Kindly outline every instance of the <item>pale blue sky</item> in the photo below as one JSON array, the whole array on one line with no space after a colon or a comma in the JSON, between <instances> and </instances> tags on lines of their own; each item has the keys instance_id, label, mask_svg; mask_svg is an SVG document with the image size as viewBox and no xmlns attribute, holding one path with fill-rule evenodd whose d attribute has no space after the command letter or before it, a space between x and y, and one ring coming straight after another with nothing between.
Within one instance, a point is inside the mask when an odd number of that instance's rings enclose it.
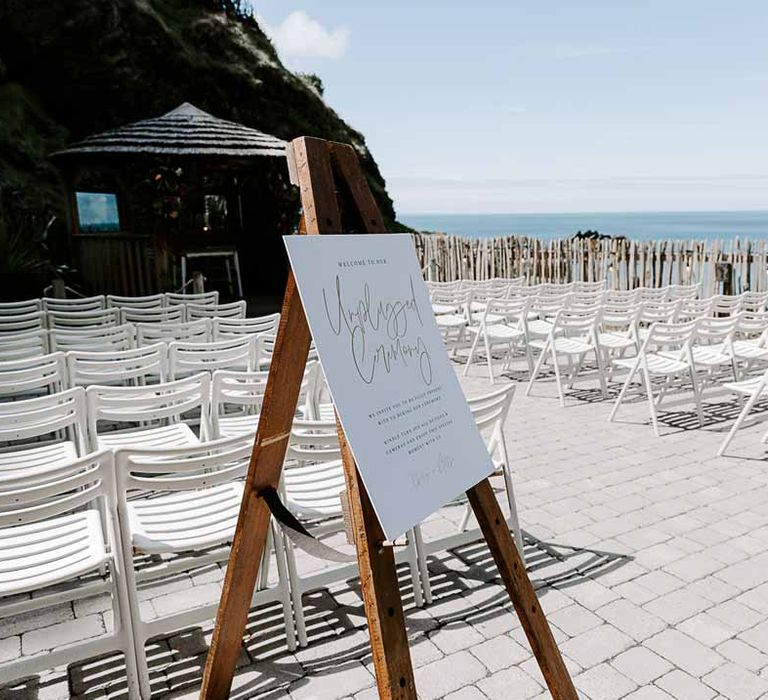
<instances>
[{"instance_id":1,"label":"pale blue sky","mask_svg":"<svg viewBox=\"0 0 768 700\"><path fill-rule=\"evenodd\" d=\"M363 133L385 177L399 213L705 210L768 208L768 3L763 1L651 0L454 1L254 0L252 4L270 32L287 67L318 73L324 81L326 102Z\"/></svg>"}]
</instances>

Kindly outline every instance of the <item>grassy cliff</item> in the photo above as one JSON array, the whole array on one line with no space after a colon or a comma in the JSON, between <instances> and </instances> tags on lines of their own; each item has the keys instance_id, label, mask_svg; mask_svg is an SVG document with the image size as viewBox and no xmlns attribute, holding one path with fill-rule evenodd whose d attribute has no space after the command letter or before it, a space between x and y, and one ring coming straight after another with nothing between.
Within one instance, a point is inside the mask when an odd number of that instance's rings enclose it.
<instances>
[{"instance_id":1,"label":"grassy cliff","mask_svg":"<svg viewBox=\"0 0 768 700\"><path fill-rule=\"evenodd\" d=\"M221 118L234 120L286 139L307 135L351 143L357 149L367 177L384 215L392 225L396 216L382 177L362 135L343 121L323 100L312 77L298 76L283 66L268 38L235 0L0 0L0 233L23 220L38 232L52 214L62 217L63 201L56 173L47 157L50 152L85 135L166 112L186 100Z\"/></svg>"}]
</instances>

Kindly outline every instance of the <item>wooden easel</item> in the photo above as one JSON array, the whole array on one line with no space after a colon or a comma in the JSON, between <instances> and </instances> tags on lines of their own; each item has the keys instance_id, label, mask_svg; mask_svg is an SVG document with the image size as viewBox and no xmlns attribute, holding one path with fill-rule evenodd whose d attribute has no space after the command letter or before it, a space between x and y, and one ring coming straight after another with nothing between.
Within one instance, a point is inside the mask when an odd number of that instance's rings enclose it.
<instances>
[{"instance_id":1,"label":"wooden easel","mask_svg":"<svg viewBox=\"0 0 768 700\"><path fill-rule=\"evenodd\" d=\"M289 273L277 337L242 503L223 588L215 629L205 668L201 696L204 700L222 700L228 697L270 521L270 511L260 492L270 487L277 489L310 343L310 333L292 273ZM384 537L341 427L337 421L367 620L379 694L384 700L413 700L417 697L392 546L384 545ZM364 232L385 232L384 222L363 175L352 146L302 136L291 143L289 157L293 181L299 184L303 211L303 234L342 233L342 213ZM466 493L552 696L558 700L578 700L576 693L488 479L483 480Z\"/></svg>"}]
</instances>

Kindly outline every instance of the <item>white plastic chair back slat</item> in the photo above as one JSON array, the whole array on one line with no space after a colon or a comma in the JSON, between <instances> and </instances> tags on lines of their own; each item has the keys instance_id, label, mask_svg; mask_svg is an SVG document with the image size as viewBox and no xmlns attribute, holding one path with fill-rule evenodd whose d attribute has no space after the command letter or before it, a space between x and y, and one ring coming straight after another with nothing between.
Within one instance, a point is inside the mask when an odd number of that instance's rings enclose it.
<instances>
[{"instance_id":1,"label":"white plastic chair back slat","mask_svg":"<svg viewBox=\"0 0 768 700\"><path fill-rule=\"evenodd\" d=\"M247 318L213 318L213 337L217 340L224 340L226 337L238 335L256 335L264 333L276 334L280 319L280 313L267 315Z\"/></svg>"},{"instance_id":2,"label":"white plastic chair back slat","mask_svg":"<svg viewBox=\"0 0 768 700\"><path fill-rule=\"evenodd\" d=\"M574 281L572 291L577 294L600 294L606 290L606 280L601 280L592 282L582 281Z\"/></svg>"},{"instance_id":3,"label":"white plastic chair back slat","mask_svg":"<svg viewBox=\"0 0 768 700\"><path fill-rule=\"evenodd\" d=\"M85 398L83 389L79 387L40 397L0 403L0 443L6 443L14 449L20 448L15 443L45 436L51 436L59 430L66 430L70 441L74 444L78 454L85 454ZM36 447L40 443L35 443L23 447Z\"/></svg>"},{"instance_id":4,"label":"white plastic chair back slat","mask_svg":"<svg viewBox=\"0 0 768 700\"><path fill-rule=\"evenodd\" d=\"M683 321L706 317L711 315L714 301L713 297L702 299L681 297L678 311L675 318L679 321Z\"/></svg>"},{"instance_id":5,"label":"white plastic chair back slat","mask_svg":"<svg viewBox=\"0 0 768 700\"><path fill-rule=\"evenodd\" d=\"M106 308L106 301L103 295L79 298L64 298L42 297L42 310L47 311L75 312L82 311L95 311Z\"/></svg>"},{"instance_id":6,"label":"white plastic chair back slat","mask_svg":"<svg viewBox=\"0 0 768 700\"><path fill-rule=\"evenodd\" d=\"M666 287L659 288L647 287L640 287L635 290L637 294L637 298L641 301L646 302L664 302L669 301L669 293Z\"/></svg>"},{"instance_id":7,"label":"white plastic chair back slat","mask_svg":"<svg viewBox=\"0 0 768 700\"><path fill-rule=\"evenodd\" d=\"M161 307L159 306L146 308L140 307L130 307L124 306L120 308L120 317L122 323L173 323L178 324L186 321L186 307L182 305Z\"/></svg>"},{"instance_id":8,"label":"white plastic chair back slat","mask_svg":"<svg viewBox=\"0 0 768 700\"><path fill-rule=\"evenodd\" d=\"M31 299L27 300L10 302L0 302L0 317L26 315L26 314L38 312L42 310L42 303L40 299Z\"/></svg>"},{"instance_id":9,"label":"white plastic chair back slat","mask_svg":"<svg viewBox=\"0 0 768 700\"><path fill-rule=\"evenodd\" d=\"M132 325L124 324L119 326L109 327L73 329L52 329L49 333L50 346L52 351L88 350L95 351L121 351L133 348L135 331Z\"/></svg>"},{"instance_id":10,"label":"white plastic chair back slat","mask_svg":"<svg viewBox=\"0 0 768 700\"><path fill-rule=\"evenodd\" d=\"M66 311L48 310L48 325L50 329L81 329L107 327L116 327L121 323L120 309L105 309Z\"/></svg>"},{"instance_id":11,"label":"white plastic chair back slat","mask_svg":"<svg viewBox=\"0 0 768 700\"><path fill-rule=\"evenodd\" d=\"M105 385L145 384L147 380L163 382L167 379L167 347L165 342L121 351L71 351L67 353L66 360L70 386L87 386L92 384Z\"/></svg>"},{"instance_id":12,"label":"white plastic chair back slat","mask_svg":"<svg viewBox=\"0 0 768 700\"><path fill-rule=\"evenodd\" d=\"M0 361L0 400L5 397L36 393L53 393L62 391L65 387L67 382L66 367L63 353L58 352L29 358L6 361Z\"/></svg>"},{"instance_id":13,"label":"white plastic chair back slat","mask_svg":"<svg viewBox=\"0 0 768 700\"><path fill-rule=\"evenodd\" d=\"M135 324L137 346L153 344L162 341L168 343L175 340L179 341L208 343L212 341L211 319L199 319L180 323L139 323Z\"/></svg>"},{"instance_id":14,"label":"white plastic chair back slat","mask_svg":"<svg viewBox=\"0 0 768 700\"><path fill-rule=\"evenodd\" d=\"M41 356L47 354L49 349L48 338L48 332L39 328L38 330L27 331L16 333L0 334L0 360L7 361Z\"/></svg>"},{"instance_id":15,"label":"white plastic chair back slat","mask_svg":"<svg viewBox=\"0 0 768 700\"><path fill-rule=\"evenodd\" d=\"M708 345L724 343L728 343L733 336L741 319L739 315L719 318L715 317L700 318L695 330L695 341L697 344Z\"/></svg>"},{"instance_id":16,"label":"white plastic chair back slat","mask_svg":"<svg viewBox=\"0 0 768 700\"><path fill-rule=\"evenodd\" d=\"M718 316L737 314L741 310L743 299L743 295L727 295L721 294L714 297L712 313Z\"/></svg>"},{"instance_id":17,"label":"white plastic chair back slat","mask_svg":"<svg viewBox=\"0 0 768 700\"><path fill-rule=\"evenodd\" d=\"M227 318L244 319L246 315L246 302L243 300L224 304L204 304L202 305L190 303L186 305L187 318L190 320L201 318Z\"/></svg>"},{"instance_id":18,"label":"white plastic chair back slat","mask_svg":"<svg viewBox=\"0 0 768 700\"><path fill-rule=\"evenodd\" d=\"M45 312L41 311L33 311L15 315L6 315L0 316L0 336L7 334L16 334L45 329L47 326L47 316Z\"/></svg>"},{"instance_id":19,"label":"white plastic chair back slat","mask_svg":"<svg viewBox=\"0 0 768 700\"><path fill-rule=\"evenodd\" d=\"M605 296L604 300L606 304L627 303L633 303L638 301L638 292L637 288L632 290L607 290Z\"/></svg>"},{"instance_id":20,"label":"white plastic chair back slat","mask_svg":"<svg viewBox=\"0 0 768 700\"><path fill-rule=\"evenodd\" d=\"M672 284L667 287L668 297L672 301L680 299L687 300L694 300L698 298L700 293L701 287L697 284L688 285L678 284Z\"/></svg>"},{"instance_id":21,"label":"white plastic chair back slat","mask_svg":"<svg viewBox=\"0 0 768 700\"><path fill-rule=\"evenodd\" d=\"M467 402L478 429L482 431L490 427L498 427L502 428L510 409L516 387L513 383L491 392L478 396L468 398Z\"/></svg>"},{"instance_id":22,"label":"white plastic chair back slat","mask_svg":"<svg viewBox=\"0 0 768 700\"><path fill-rule=\"evenodd\" d=\"M136 490L157 492L164 491L182 491L212 487L244 477L247 472L253 447L253 436L241 435L212 441L193 446L174 448L119 449L116 453L116 461L119 472L118 482L122 491Z\"/></svg>"},{"instance_id":23,"label":"white plastic chair back slat","mask_svg":"<svg viewBox=\"0 0 768 700\"><path fill-rule=\"evenodd\" d=\"M123 296L110 294L106 296L106 304L107 308L121 308L126 307L135 309L139 308L146 309L155 309L164 307L166 304L166 298L164 294L160 294L141 296Z\"/></svg>"},{"instance_id":24,"label":"white plastic chair back slat","mask_svg":"<svg viewBox=\"0 0 768 700\"><path fill-rule=\"evenodd\" d=\"M642 352L649 352L657 350L661 348L668 349L682 349L691 344L699 322L698 320L694 320L678 323L674 323L656 322L651 325L647 336L643 344Z\"/></svg>"},{"instance_id":25,"label":"white plastic chair back slat","mask_svg":"<svg viewBox=\"0 0 768 700\"><path fill-rule=\"evenodd\" d=\"M276 334L268 333L264 333L256 336L256 347L257 369L264 370L269 368L274 351L276 340ZM307 362L318 360L318 352L312 340L308 354Z\"/></svg>"},{"instance_id":26,"label":"white plastic chair back slat","mask_svg":"<svg viewBox=\"0 0 768 700\"><path fill-rule=\"evenodd\" d=\"M764 292L746 291L742 295L740 310L753 313L758 313L766 311L766 306L768 303L768 292Z\"/></svg>"},{"instance_id":27,"label":"white plastic chair back slat","mask_svg":"<svg viewBox=\"0 0 768 700\"><path fill-rule=\"evenodd\" d=\"M219 304L219 292L215 290L213 291L196 294L191 293L187 294L183 293L165 293L166 305L184 305L191 304L200 305Z\"/></svg>"},{"instance_id":28,"label":"white plastic chair back slat","mask_svg":"<svg viewBox=\"0 0 768 700\"><path fill-rule=\"evenodd\" d=\"M255 432L268 379L269 371L240 372L228 370L218 370L213 373L211 387L211 436L217 438L230 435ZM313 404L316 398L319 375L319 364L315 362L308 362L301 383L297 405L306 417L314 417L317 409Z\"/></svg>"},{"instance_id":29,"label":"white plastic chair back slat","mask_svg":"<svg viewBox=\"0 0 768 700\"><path fill-rule=\"evenodd\" d=\"M241 369L245 371L252 371L258 367L257 347L256 338L251 336L239 336L225 340L208 343L193 343L181 341L174 341L169 344L168 360L170 378L174 379L187 374L205 371L213 372L218 369Z\"/></svg>"},{"instance_id":30,"label":"white plastic chair back slat","mask_svg":"<svg viewBox=\"0 0 768 700\"><path fill-rule=\"evenodd\" d=\"M86 391L88 433L93 446L98 445L99 431L99 422L106 421L123 424L136 424L137 430L141 430L140 424L155 421L165 424L178 423L191 413L199 413L201 437L205 438L208 434L208 422L210 394L210 375L203 373L179 380L146 386L130 387L119 387L92 385Z\"/></svg>"}]
</instances>

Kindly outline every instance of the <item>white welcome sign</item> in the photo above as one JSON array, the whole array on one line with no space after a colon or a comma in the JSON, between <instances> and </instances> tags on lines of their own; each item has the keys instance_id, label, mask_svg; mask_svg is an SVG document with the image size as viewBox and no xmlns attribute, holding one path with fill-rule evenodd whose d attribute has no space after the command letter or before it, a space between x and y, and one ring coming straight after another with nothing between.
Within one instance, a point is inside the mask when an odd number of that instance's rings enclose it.
<instances>
[{"instance_id":1,"label":"white welcome sign","mask_svg":"<svg viewBox=\"0 0 768 700\"><path fill-rule=\"evenodd\" d=\"M363 480L386 537L392 541L459 494L478 483L493 471L491 460L472 417L434 319L428 294L419 269L410 235L365 235L288 236L284 238L305 312L341 423Z\"/></svg>"}]
</instances>

